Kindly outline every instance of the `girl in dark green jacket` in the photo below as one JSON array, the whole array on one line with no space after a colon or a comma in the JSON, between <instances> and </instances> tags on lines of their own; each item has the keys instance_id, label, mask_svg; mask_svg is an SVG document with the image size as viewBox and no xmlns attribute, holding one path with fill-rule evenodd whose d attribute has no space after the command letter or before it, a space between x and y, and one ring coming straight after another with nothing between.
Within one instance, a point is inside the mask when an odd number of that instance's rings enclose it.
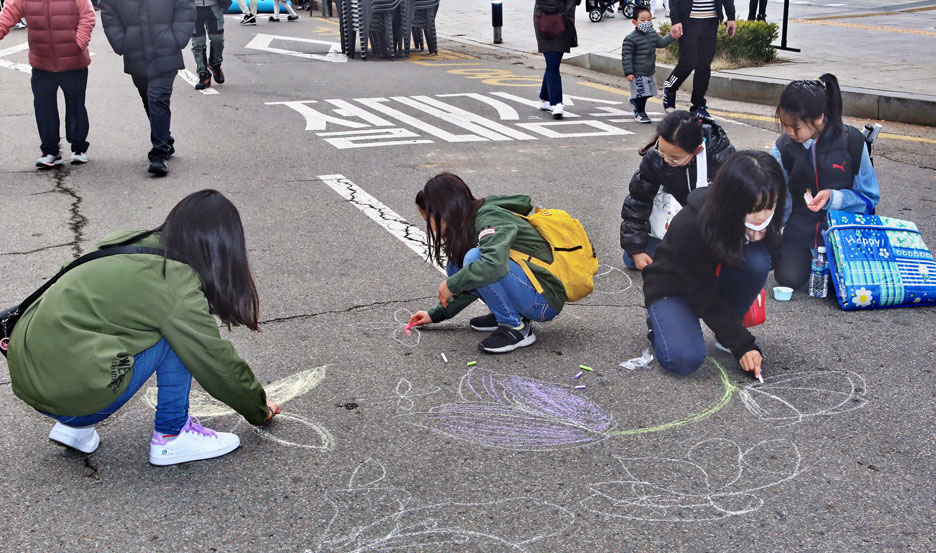
<instances>
[{"instance_id":1,"label":"girl in dark green jacket","mask_svg":"<svg viewBox=\"0 0 936 553\"><path fill-rule=\"evenodd\" d=\"M489 353L505 353L536 342L530 321L550 321L560 312L566 300L565 289L561 281L547 270L532 264L528 265L543 289L543 294L537 293L530 279L516 262L508 258L511 249L530 255L547 263L553 263L552 251L548 242L526 221L517 214L526 215L532 211L531 199L526 195L498 196L476 199L463 181L454 174L443 173L430 179L416 197L416 203L422 216L426 219L430 258L446 269L449 276L438 288L439 305L429 311L418 311L409 321L410 326L418 326L449 319L480 297L487 305L492 314L471 319L470 326L474 330L492 333L478 345L480 350Z\"/></svg>"},{"instance_id":2,"label":"girl in dark green jacket","mask_svg":"<svg viewBox=\"0 0 936 553\"><path fill-rule=\"evenodd\" d=\"M252 424L260 425L281 411L278 405L269 401L248 365L238 356L230 342L221 338L215 316L225 325L242 325L257 331L259 299L248 264L242 225L237 209L223 195L210 189L191 194L173 208L164 223L154 231L122 231L109 236L94 249L112 246L140 246L164 250L164 256L142 253L112 255L94 260L68 271L26 310L13 330L7 355L14 393L26 403L57 420L49 438L86 453L92 453L101 442L94 426L114 413L139 391L152 374L156 373L158 390L155 424L150 446L150 462L161 466L221 456L239 447L237 435L209 430L188 414L188 400L193 375L206 392L233 408Z\"/></svg>"}]
</instances>

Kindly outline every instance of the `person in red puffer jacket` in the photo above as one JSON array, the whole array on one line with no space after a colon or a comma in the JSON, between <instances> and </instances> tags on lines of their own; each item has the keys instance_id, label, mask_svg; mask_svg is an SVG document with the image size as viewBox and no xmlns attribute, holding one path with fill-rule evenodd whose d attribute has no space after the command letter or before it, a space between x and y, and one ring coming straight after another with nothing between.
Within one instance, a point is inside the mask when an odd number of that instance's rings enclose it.
<instances>
[{"instance_id":1,"label":"person in red puffer jacket","mask_svg":"<svg viewBox=\"0 0 936 553\"><path fill-rule=\"evenodd\" d=\"M0 41L18 21L25 16L28 26L29 62L32 67L31 81L36 119L41 141L41 156L35 164L40 168L48 168L64 163L59 150L60 124L57 102L58 88L63 90L66 106L66 139L71 144L73 165L87 163L89 123L85 102L90 55L88 49L96 19L90 0L6 0L0 13Z\"/></svg>"}]
</instances>

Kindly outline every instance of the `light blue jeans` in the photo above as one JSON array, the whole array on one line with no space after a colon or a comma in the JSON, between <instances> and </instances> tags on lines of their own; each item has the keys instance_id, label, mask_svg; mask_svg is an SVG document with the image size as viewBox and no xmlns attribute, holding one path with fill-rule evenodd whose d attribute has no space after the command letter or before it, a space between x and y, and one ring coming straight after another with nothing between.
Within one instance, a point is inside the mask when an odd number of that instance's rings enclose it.
<instances>
[{"instance_id":1,"label":"light blue jeans","mask_svg":"<svg viewBox=\"0 0 936 553\"><path fill-rule=\"evenodd\" d=\"M534 286L518 264L511 260L509 272L500 280L469 292L481 299L496 317L498 324L518 328L522 323L524 318L540 322L551 321L557 315L542 294L536 292ZM473 248L466 253L461 267L450 260L447 265L447 274L451 276L458 272L462 267L480 259L481 255L481 248Z\"/></svg>"},{"instance_id":2,"label":"light blue jeans","mask_svg":"<svg viewBox=\"0 0 936 553\"><path fill-rule=\"evenodd\" d=\"M109 406L94 414L72 417L48 414L53 418L68 426L81 428L94 425L104 420L114 413L139 391L155 371L157 379L157 404L155 418L155 431L167 435L178 434L187 421L192 376L164 338L153 346L134 356L134 363L130 382L126 390Z\"/></svg>"}]
</instances>

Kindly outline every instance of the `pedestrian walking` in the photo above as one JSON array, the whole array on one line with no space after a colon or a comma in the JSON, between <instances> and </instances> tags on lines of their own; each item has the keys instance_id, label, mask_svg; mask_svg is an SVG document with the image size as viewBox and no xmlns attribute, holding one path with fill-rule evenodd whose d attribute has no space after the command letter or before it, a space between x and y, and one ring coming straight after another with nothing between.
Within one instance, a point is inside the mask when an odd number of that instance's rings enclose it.
<instances>
[{"instance_id":1,"label":"pedestrian walking","mask_svg":"<svg viewBox=\"0 0 936 553\"><path fill-rule=\"evenodd\" d=\"M95 427L125 405L155 372L157 381L156 424L149 443L149 461L156 465L168 465L222 456L239 446L238 436L205 428L188 412L192 376L208 394L231 407L253 425L261 425L280 412L280 406L266 400L265 392L246 362L238 356L231 343L221 337L215 316L227 327L240 325L258 330L259 299L249 267L240 215L231 202L214 190L203 190L187 196L172 209L162 225L151 231L122 231L108 235L92 249L104 255L62 274L24 313L13 329L7 353L13 393L33 408L57 420L48 438L85 453L93 453L101 441Z\"/></svg>"},{"instance_id":2,"label":"pedestrian walking","mask_svg":"<svg viewBox=\"0 0 936 553\"><path fill-rule=\"evenodd\" d=\"M727 19L727 34L733 36L736 28L734 0L671 0L672 35L679 41L679 61L664 85L663 105L666 112L676 110L676 92L691 73L694 73L690 112L709 118L705 98L711 75L711 65L715 52L718 27L723 17Z\"/></svg>"},{"instance_id":3,"label":"pedestrian walking","mask_svg":"<svg viewBox=\"0 0 936 553\"><path fill-rule=\"evenodd\" d=\"M124 57L124 71L129 74L141 98L150 123L151 147L148 157L150 162L148 171L158 177L168 174L168 159L175 153L174 142L170 129L171 123L170 103L173 85L178 71L185 68L182 53L194 33L196 9L193 0L102 0L101 16L105 34L115 53Z\"/></svg>"},{"instance_id":4,"label":"pedestrian walking","mask_svg":"<svg viewBox=\"0 0 936 553\"><path fill-rule=\"evenodd\" d=\"M643 5L638 5L633 8L633 22L635 30L626 36L622 44L622 62L625 75L630 84L631 97L630 102L634 109L635 118L638 122L650 124L651 120L647 114L645 107L648 99L657 95L658 91L656 79L656 49L666 47L675 40L671 34L664 37L658 34L653 27L651 10Z\"/></svg>"},{"instance_id":5,"label":"pedestrian walking","mask_svg":"<svg viewBox=\"0 0 936 553\"><path fill-rule=\"evenodd\" d=\"M768 0L750 0L749 4L748 21L766 21L766 11Z\"/></svg>"},{"instance_id":6,"label":"pedestrian walking","mask_svg":"<svg viewBox=\"0 0 936 553\"><path fill-rule=\"evenodd\" d=\"M65 116L66 138L72 149L71 164L87 163L89 120L85 104L90 56L88 49L96 19L90 0L46 0L42 2L33 2L26 0L6 0L0 13L0 41L24 17L28 22L29 63L32 68L31 86L33 94L35 116L41 143L41 157L35 162L38 168L49 168L64 163L60 151L60 121L58 107L58 89L63 91L66 110Z\"/></svg>"},{"instance_id":7,"label":"pedestrian walking","mask_svg":"<svg viewBox=\"0 0 936 553\"><path fill-rule=\"evenodd\" d=\"M240 25L256 25L257 21L255 16L259 13L258 8L258 0L237 0L238 5L243 15Z\"/></svg>"},{"instance_id":8,"label":"pedestrian walking","mask_svg":"<svg viewBox=\"0 0 936 553\"><path fill-rule=\"evenodd\" d=\"M575 27L575 8L582 0L536 0L534 7L534 28L539 52L543 53L546 63L546 67L539 96L541 110L551 112L554 118L561 119L564 113L560 65L564 53L569 53L573 47L577 47L577 35Z\"/></svg>"},{"instance_id":9,"label":"pedestrian walking","mask_svg":"<svg viewBox=\"0 0 936 553\"><path fill-rule=\"evenodd\" d=\"M288 13L287 20L291 22L299 19L299 16L287 0L273 0L274 14L269 17L269 22L279 22L280 18L279 16L281 7L285 9Z\"/></svg>"},{"instance_id":10,"label":"pedestrian walking","mask_svg":"<svg viewBox=\"0 0 936 553\"><path fill-rule=\"evenodd\" d=\"M224 37L224 11L232 4L232 0L194 0L196 8L195 30L192 37L191 47L196 63L196 69L199 79L195 86L195 90L202 90L211 86L212 76L218 84L224 84L225 77L221 67L223 59ZM210 42L210 57L207 53L207 46L206 42Z\"/></svg>"}]
</instances>

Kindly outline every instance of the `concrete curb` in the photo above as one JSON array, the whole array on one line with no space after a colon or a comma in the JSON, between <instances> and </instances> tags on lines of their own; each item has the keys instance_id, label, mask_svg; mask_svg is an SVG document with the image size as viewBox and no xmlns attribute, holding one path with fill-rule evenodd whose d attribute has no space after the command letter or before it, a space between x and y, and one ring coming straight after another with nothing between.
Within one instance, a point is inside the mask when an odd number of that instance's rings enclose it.
<instances>
[{"instance_id":1,"label":"concrete curb","mask_svg":"<svg viewBox=\"0 0 936 553\"><path fill-rule=\"evenodd\" d=\"M870 89L842 87L845 115L855 117L931 126L936 126L936 95L914 95ZM712 73L708 92L712 96L734 100L775 106L788 80L744 75L717 71ZM621 61L618 55L599 53L586 53L563 60L564 63L608 74L624 77ZM672 66L658 64L655 71L660 87L672 70ZM691 78L679 89L686 92L691 91Z\"/></svg>"}]
</instances>

